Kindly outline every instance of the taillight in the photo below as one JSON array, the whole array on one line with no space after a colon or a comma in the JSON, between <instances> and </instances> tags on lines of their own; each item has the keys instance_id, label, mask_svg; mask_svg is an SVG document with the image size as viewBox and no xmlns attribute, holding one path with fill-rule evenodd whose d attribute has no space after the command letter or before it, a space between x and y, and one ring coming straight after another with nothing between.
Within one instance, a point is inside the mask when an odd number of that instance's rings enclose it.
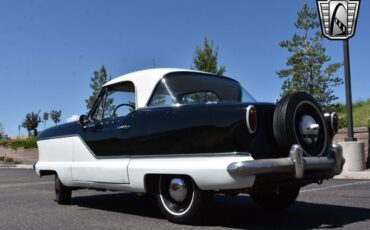
<instances>
[{"instance_id":1,"label":"taillight","mask_svg":"<svg viewBox=\"0 0 370 230\"><path fill-rule=\"evenodd\" d=\"M339 128L339 120L338 115L334 112L332 113L331 114L331 128L334 134L336 134L338 132Z\"/></svg>"},{"instance_id":2,"label":"taillight","mask_svg":"<svg viewBox=\"0 0 370 230\"><path fill-rule=\"evenodd\" d=\"M251 134L255 133L257 126L257 112L254 106L253 105L249 105L247 108L246 119L248 129Z\"/></svg>"}]
</instances>

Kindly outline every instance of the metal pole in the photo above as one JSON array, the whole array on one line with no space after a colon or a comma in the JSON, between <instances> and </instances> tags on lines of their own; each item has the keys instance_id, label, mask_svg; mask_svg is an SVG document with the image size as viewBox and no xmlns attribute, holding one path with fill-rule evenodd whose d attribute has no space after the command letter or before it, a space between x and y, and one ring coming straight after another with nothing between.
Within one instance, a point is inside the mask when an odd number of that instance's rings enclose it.
<instances>
[{"instance_id":1,"label":"metal pole","mask_svg":"<svg viewBox=\"0 0 370 230\"><path fill-rule=\"evenodd\" d=\"M350 40L347 39L343 40L344 61L345 76L345 80L346 100L346 104L347 124L348 134L346 139L344 140L347 141L358 141L356 140L358 139L354 138L353 129L353 125L352 106L352 102L351 81L350 71L349 50L349 41Z\"/></svg>"}]
</instances>

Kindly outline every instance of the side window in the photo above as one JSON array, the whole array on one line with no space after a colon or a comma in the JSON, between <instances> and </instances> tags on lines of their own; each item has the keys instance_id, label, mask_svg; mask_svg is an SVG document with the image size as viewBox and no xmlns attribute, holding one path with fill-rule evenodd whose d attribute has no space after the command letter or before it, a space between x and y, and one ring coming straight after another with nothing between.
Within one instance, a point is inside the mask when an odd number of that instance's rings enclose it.
<instances>
[{"instance_id":1,"label":"side window","mask_svg":"<svg viewBox=\"0 0 370 230\"><path fill-rule=\"evenodd\" d=\"M152 99L152 100L150 104L152 106L162 106L171 105L176 103L174 99L173 100L169 94L155 94Z\"/></svg>"},{"instance_id":2,"label":"side window","mask_svg":"<svg viewBox=\"0 0 370 230\"><path fill-rule=\"evenodd\" d=\"M97 103L99 103L97 108L92 116L92 120L112 119L125 116L129 113L135 110L136 105L135 104L135 88L132 82L125 82L120 84L112 86L106 89L106 92L98 99Z\"/></svg>"}]
</instances>

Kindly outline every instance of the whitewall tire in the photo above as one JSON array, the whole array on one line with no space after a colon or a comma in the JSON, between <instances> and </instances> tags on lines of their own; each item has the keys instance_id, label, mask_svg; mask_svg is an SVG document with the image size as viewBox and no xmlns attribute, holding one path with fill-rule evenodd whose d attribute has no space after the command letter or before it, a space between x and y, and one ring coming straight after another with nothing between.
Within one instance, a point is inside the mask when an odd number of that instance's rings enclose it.
<instances>
[{"instance_id":1,"label":"whitewall tire","mask_svg":"<svg viewBox=\"0 0 370 230\"><path fill-rule=\"evenodd\" d=\"M167 175L163 175L159 179L157 200L162 213L166 216L169 221L182 224L193 223L197 222L201 220L204 214L206 209L209 205L212 196L210 192L203 191L199 189L191 178L187 176Z\"/></svg>"}]
</instances>

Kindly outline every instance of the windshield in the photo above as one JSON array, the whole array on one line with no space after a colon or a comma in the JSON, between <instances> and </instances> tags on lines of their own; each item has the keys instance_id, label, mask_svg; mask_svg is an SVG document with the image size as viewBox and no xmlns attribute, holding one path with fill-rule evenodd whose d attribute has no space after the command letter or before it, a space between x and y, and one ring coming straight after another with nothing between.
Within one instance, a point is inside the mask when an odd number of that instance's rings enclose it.
<instances>
[{"instance_id":1,"label":"windshield","mask_svg":"<svg viewBox=\"0 0 370 230\"><path fill-rule=\"evenodd\" d=\"M165 76L157 86L148 105L149 106L164 106L180 104L212 103L225 102L251 102L256 100L244 89L240 85L238 82L231 79L199 73L185 73L173 73Z\"/></svg>"}]
</instances>

